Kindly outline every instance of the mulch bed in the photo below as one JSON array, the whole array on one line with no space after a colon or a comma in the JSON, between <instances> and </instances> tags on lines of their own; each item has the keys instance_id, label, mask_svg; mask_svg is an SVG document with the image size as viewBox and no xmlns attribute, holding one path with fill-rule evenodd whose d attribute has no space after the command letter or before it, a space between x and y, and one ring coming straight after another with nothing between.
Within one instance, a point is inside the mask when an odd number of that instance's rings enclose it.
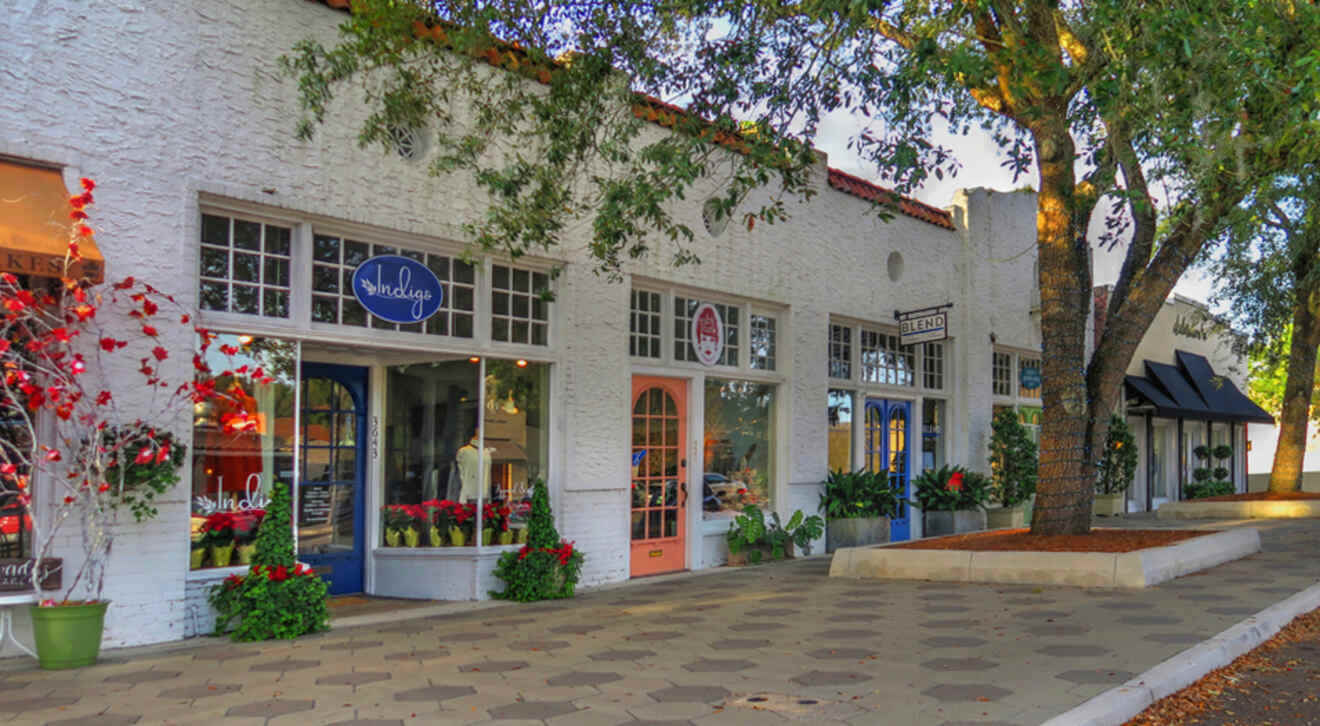
<instances>
[{"instance_id":1,"label":"mulch bed","mask_svg":"<svg viewBox=\"0 0 1320 726\"><path fill-rule=\"evenodd\" d=\"M1320 493L1314 492L1295 492L1283 493L1255 492L1251 493L1217 496L1198 499L1191 501L1224 502L1265 501L1287 501L1310 500L1320 500Z\"/></svg>"},{"instance_id":2,"label":"mulch bed","mask_svg":"<svg viewBox=\"0 0 1320 726\"><path fill-rule=\"evenodd\" d=\"M1125 553L1142 549L1167 546L1192 538L1215 533L1210 530L1160 530L1094 529L1087 535L1031 535L1028 529L1009 529L995 531L918 540L894 546L903 549L940 550L1063 552Z\"/></svg>"},{"instance_id":3,"label":"mulch bed","mask_svg":"<svg viewBox=\"0 0 1320 726\"><path fill-rule=\"evenodd\" d=\"M1218 726L1277 725L1301 726L1320 723L1320 624L1320 609L1299 616L1272 638L1228 665L1212 671L1196 683L1155 703L1128 722L1126 726L1154 726L1191 725Z\"/></svg>"}]
</instances>

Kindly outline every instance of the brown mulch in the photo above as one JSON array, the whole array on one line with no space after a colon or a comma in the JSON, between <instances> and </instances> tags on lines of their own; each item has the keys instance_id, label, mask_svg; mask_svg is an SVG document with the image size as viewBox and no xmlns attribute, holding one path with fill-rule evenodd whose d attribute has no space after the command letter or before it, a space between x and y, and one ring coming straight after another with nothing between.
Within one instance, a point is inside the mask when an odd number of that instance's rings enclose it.
<instances>
[{"instance_id":1,"label":"brown mulch","mask_svg":"<svg viewBox=\"0 0 1320 726\"><path fill-rule=\"evenodd\" d=\"M1192 538L1214 533L1210 530L1160 530L1094 529L1087 535L1031 535L1028 529L1011 529L918 540L894 546L903 549L939 550L1067 552L1124 553L1142 549L1167 546Z\"/></svg>"},{"instance_id":2,"label":"brown mulch","mask_svg":"<svg viewBox=\"0 0 1320 726\"><path fill-rule=\"evenodd\" d=\"M1314 492L1291 492L1283 493L1255 492L1251 493L1217 496L1198 499L1193 501L1233 502L1244 501L1285 501L1308 500L1320 500L1320 493Z\"/></svg>"},{"instance_id":3,"label":"brown mulch","mask_svg":"<svg viewBox=\"0 0 1320 726\"><path fill-rule=\"evenodd\" d=\"M1320 609L1299 616L1272 638L1226 666L1212 671L1199 681L1155 703L1128 722L1126 726L1161 726L1188 725L1219 726L1276 725L1302 726L1320 723L1320 639Z\"/></svg>"}]
</instances>

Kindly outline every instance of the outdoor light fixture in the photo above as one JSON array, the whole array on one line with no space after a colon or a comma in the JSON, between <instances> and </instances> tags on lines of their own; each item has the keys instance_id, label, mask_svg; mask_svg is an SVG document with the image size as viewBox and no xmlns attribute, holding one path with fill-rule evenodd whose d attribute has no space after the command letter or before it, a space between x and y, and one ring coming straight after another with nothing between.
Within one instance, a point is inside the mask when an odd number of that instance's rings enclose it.
<instances>
[{"instance_id":1,"label":"outdoor light fixture","mask_svg":"<svg viewBox=\"0 0 1320 726\"><path fill-rule=\"evenodd\" d=\"M516 361L516 367L523 368L527 367L528 363L526 360L520 359Z\"/></svg>"},{"instance_id":2,"label":"outdoor light fixture","mask_svg":"<svg viewBox=\"0 0 1320 726\"><path fill-rule=\"evenodd\" d=\"M480 361L480 357L474 356L468 359L470 363L479 363Z\"/></svg>"}]
</instances>

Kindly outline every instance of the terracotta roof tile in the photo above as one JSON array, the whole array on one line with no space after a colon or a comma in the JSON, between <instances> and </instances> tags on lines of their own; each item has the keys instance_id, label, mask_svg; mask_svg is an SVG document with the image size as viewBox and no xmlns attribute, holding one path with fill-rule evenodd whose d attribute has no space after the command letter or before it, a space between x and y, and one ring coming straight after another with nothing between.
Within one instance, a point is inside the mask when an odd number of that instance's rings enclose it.
<instances>
[{"instance_id":1,"label":"terracotta roof tile","mask_svg":"<svg viewBox=\"0 0 1320 726\"><path fill-rule=\"evenodd\" d=\"M844 193L871 202L891 205L901 214L947 229L954 229L950 213L905 196L896 195L893 191L833 168L828 168L828 186ZM638 100L632 111L635 116L665 127L673 127L679 116L685 116L689 113L682 108L647 95L637 94ZM352 0L308 0L344 11L349 11ZM716 136L715 142L737 150L740 141L734 134Z\"/></svg>"}]
</instances>

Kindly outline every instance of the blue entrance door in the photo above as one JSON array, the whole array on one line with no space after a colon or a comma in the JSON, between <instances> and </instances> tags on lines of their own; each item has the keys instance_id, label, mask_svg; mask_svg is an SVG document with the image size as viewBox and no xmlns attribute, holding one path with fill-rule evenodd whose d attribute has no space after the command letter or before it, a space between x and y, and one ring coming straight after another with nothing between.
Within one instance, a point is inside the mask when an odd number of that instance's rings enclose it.
<instances>
[{"instance_id":1,"label":"blue entrance door","mask_svg":"<svg viewBox=\"0 0 1320 726\"><path fill-rule=\"evenodd\" d=\"M297 499L299 560L311 565L329 581L331 594L357 593L363 591L365 463L367 369L363 367L305 363L302 367L301 418L301 474Z\"/></svg>"},{"instance_id":2,"label":"blue entrance door","mask_svg":"<svg viewBox=\"0 0 1320 726\"><path fill-rule=\"evenodd\" d=\"M910 509L908 502L910 495L909 447L911 424L911 402L880 399L867 399L865 414L866 448L866 468L871 471L884 471L888 473L889 480L899 499L898 512L891 520L890 541L904 541L910 538Z\"/></svg>"}]
</instances>

